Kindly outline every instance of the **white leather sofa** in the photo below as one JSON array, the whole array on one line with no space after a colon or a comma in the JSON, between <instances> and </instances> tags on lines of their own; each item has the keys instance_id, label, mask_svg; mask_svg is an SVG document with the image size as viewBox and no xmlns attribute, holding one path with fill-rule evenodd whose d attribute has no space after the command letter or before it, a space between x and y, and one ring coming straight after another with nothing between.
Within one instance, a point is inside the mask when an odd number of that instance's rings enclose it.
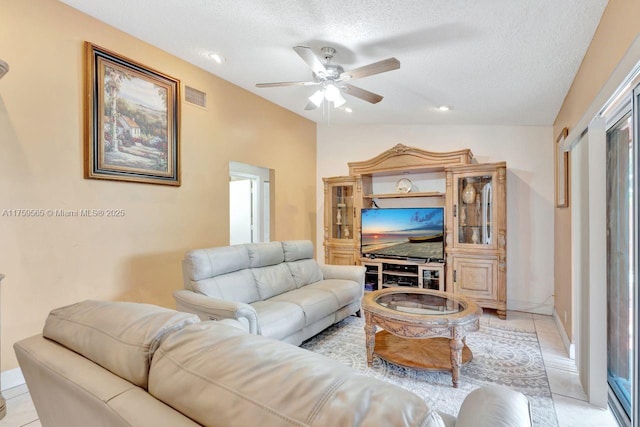
<instances>
[{"instance_id":1,"label":"white leather sofa","mask_svg":"<svg viewBox=\"0 0 640 427\"><path fill-rule=\"evenodd\" d=\"M258 426L265 427L294 426L335 427L347 426L390 427L415 426L432 427L531 427L527 398L522 394L503 387L489 387L476 390L466 397L457 417L441 414L428 407L422 399L403 388L361 375L338 362L286 343L248 333L234 320L200 322L197 316L145 304L86 301L52 311L46 321L43 333L17 342L14 348L43 427L237 427Z\"/></svg>"},{"instance_id":2,"label":"white leather sofa","mask_svg":"<svg viewBox=\"0 0 640 427\"><path fill-rule=\"evenodd\" d=\"M188 251L183 261L184 289L174 293L177 309L197 314L202 320L217 320L225 318L232 318L240 321L248 327L251 333L267 336L297 345L348 316L359 312L364 286L364 266L319 265L313 258L314 248L310 240L288 241L238 245Z\"/></svg>"}]
</instances>

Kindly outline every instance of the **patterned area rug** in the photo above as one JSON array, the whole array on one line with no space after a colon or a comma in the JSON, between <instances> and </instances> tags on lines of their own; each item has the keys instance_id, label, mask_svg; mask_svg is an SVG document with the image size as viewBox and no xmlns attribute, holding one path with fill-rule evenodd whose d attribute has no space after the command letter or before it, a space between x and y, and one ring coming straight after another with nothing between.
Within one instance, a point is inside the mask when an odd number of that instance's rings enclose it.
<instances>
[{"instance_id":1,"label":"patterned area rug","mask_svg":"<svg viewBox=\"0 0 640 427\"><path fill-rule=\"evenodd\" d=\"M351 316L305 342L301 347L337 360L365 375L398 385L422 397L429 406L438 410L455 416L467 394L479 387L490 384L501 384L520 391L526 395L531 404L534 427L557 427L558 423L536 333L482 325L479 331L468 335L466 341L473 353L473 360L461 368L459 389L452 388L450 373L440 372L427 372L396 366L375 356L372 367L368 367L366 361L364 326L364 319Z\"/></svg>"}]
</instances>

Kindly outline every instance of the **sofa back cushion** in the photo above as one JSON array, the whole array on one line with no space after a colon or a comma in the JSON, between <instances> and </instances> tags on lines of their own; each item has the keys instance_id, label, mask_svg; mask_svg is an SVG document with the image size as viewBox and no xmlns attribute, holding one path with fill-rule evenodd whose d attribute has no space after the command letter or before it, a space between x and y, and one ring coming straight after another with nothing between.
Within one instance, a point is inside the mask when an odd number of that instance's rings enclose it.
<instances>
[{"instance_id":1,"label":"sofa back cushion","mask_svg":"<svg viewBox=\"0 0 640 427\"><path fill-rule=\"evenodd\" d=\"M143 388L147 388L149 369L152 357L164 338L187 325L197 323L199 319L195 314L182 313L153 305L124 302L113 302L89 300L52 310L47 318L42 335L78 353L124 379Z\"/></svg>"},{"instance_id":2,"label":"sofa back cushion","mask_svg":"<svg viewBox=\"0 0 640 427\"><path fill-rule=\"evenodd\" d=\"M192 281L198 281L248 268L250 267L249 253L246 245L235 245L233 246L219 247L193 250L186 253L183 265L185 272L185 279Z\"/></svg>"},{"instance_id":3,"label":"sofa back cushion","mask_svg":"<svg viewBox=\"0 0 640 427\"><path fill-rule=\"evenodd\" d=\"M314 250L313 243L308 240L290 240L288 241L283 241L282 244L284 254L284 258L294 279L297 288L322 280L323 276L321 271L317 263L314 258Z\"/></svg>"},{"instance_id":4,"label":"sofa back cushion","mask_svg":"<svg viewBox=\"0 0 640 427\"><path fill-rule=\"evenodd\" d=\"M254 276L260 300L265 300L274 296L279 295L285 292L296 289L296 285L289 269L285 263L280 263L280 264L259 268L252 268L251 270Z\"/></svg>"},{"instance_id":5,"label":"sofa back cushion","mask_svg":"<svg viewBox=\"0 0 640 427\"><path fill-rule=\"evenodd\" d=\"M258 425L262 427L299 426L335 426L346 425L379 426L414 426L429 427L439 425L431 422L438 415L431 411L420 397L397 386L363 376L338 362L300 348L279 341L245 333L238 329L213 322L204 322L184 328L164 341L153 359L149 381L149 393L204 426L249 426Z\"/></svg>"},{"instance_id":6,"label":"sofa back cushion","mask_svg":"<svg viewBox=\"0 0 640 427\"><path fill-rule=\"evenodd\" d=\"M305 259L314 259L314 250L313 243L308 240L291 240L289 241L283 241L282 246L284 254L284 260L289 262L290 261L295 261Z\"/></svg>"},{"instance_id":7,"label":"sofa back cushion","mask_svg":"<svg viewBox=\"0 0 640 427\"><path fill-rule=\"evenodd\" d=\"M248 251L250 262L250 268L256 268L270 266L279 264L284 261L284 257L283 248L281 242L266 242L264 243L249 244L245 245Z\"/></svg>"},{"instance_id":8,"label":"sofa back cushion","mask_svg":"<svg viewBox=\"0 0 640 427\"><path fill-rule=\"evenodd\" d=\"M258 290L254 276L250 269L245 269L205 279L192 283L191 290L211 297L223 299L229 301L240 302L248 304L260 300Z\"/></svg>"},{"instance_id":9,"label":"sofa back cushion","mask_svg":"<svg viewBox=\"0 0 640 427\"><path fill-rule=\"evenodd\" d=\"M297 288L323 280L323 276L319 266L314 259L302 259L297 261L285 262L291 273Z\"/></svg>"},{"instance_id":10,"label":"sofa back cushion","mask_svg":"<svg viewBox=\"0 0 640 427\"><path fill-rule=\"evenodd\" d=\"M250 303L259 300L258 292L253 275L250 271L250 259L248 245L235 245L231 246L194 250L187 252L183 261L183 269L185 288L208 296L237 302Z\"/></svg>"}]
</instances>

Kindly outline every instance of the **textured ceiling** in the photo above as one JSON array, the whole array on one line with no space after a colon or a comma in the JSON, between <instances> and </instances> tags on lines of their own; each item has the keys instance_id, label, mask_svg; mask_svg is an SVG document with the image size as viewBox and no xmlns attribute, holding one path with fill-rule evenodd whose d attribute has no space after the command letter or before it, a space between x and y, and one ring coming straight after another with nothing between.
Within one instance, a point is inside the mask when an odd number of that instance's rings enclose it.
<instances>
[{"instance_id":1,"label":"textured ceiling","mask_svg":"<svg viewBox=\"0 0 640 427\"><path fill-rule=\"evenodd\" d=\"M319 123L348 124L440 124L521 125L552 125L606 7L607 0L226 0L60 0L65 3L292 111ZM310 69L291 48L297 45L308 45L318 52L321 46L331 46L339 50L333 59L347 70L393 56L401 61L401 69L353 81L354 85L385 96L376 106L346 95L347 105L353 109L352 114L340 109L303 111L314 87L255 88L255 84L264 82L310 80ZM207 56L213 51L222 53L227 62L219 66ZM444 113L435 110L440 105L452 106L454 110Z\"/></svg>"}]
</instances>

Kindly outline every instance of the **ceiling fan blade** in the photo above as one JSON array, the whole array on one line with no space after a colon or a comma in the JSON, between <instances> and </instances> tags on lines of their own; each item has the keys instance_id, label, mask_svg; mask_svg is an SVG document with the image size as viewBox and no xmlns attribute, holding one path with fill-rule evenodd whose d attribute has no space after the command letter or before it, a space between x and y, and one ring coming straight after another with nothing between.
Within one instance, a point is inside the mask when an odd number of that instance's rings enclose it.
<instances>
[{"instance_id":1,"label":"ceiling fan blade","mask_svg":"<svg viewBox=\"0 0 640 427\"><path fill-rule=\"evenodd\" d=\"M309 65L314 73L319 76L323 76L327 74L327 70L324 65L321 61L313 52L310 47L302 46L296 46L292 49Z\"/></svg>"},{"instance_id":2,"label":"ceiling fan blade","mask_svg":"<svg viewBox=\"0 0 640 427\"><path fill-rule=\"evenodd\" d=\"M319 107L314 103L310 101L309 101L305 107L305 110L313 110Z\"/></svg>"},{"instance_id":3,"label":"ceiling fan blade","mask_svg":"<svg viewBox=\"0 0 640 427\"><path fill-rule=\"evenodd\" d=\"M401 68L400 67L400 62L394 57L393 57L351 70L343 72L340 76L341 81L347 81L365 77L389 71Z\"/></svg>"},{"instance_id":4,"label":"ceiling fan blade","mask_svg":"<svg viewBox=\"0 0 640 427\"><path fill-rule=\"evenodd\" d=\"M344 89L346 94L359 98L370 103L375 104L379 102L383 99L383 96L374 93L360 88L349 84L340 85L343 90Z\"/></svg>"},{"instance_id":5,"label":"ceiling fan blade","mask_svg":"<svg viewBox=\"0 0 640 427\"><path fill-rule=\"evenodd\" d=\"M293 86L308 86L320 84L318 82L308 81L299 81L297 82L284 82L264 83L260 83L256 84L256 87L263 88L270 87Z\"/></svg>"}]
</instances>

